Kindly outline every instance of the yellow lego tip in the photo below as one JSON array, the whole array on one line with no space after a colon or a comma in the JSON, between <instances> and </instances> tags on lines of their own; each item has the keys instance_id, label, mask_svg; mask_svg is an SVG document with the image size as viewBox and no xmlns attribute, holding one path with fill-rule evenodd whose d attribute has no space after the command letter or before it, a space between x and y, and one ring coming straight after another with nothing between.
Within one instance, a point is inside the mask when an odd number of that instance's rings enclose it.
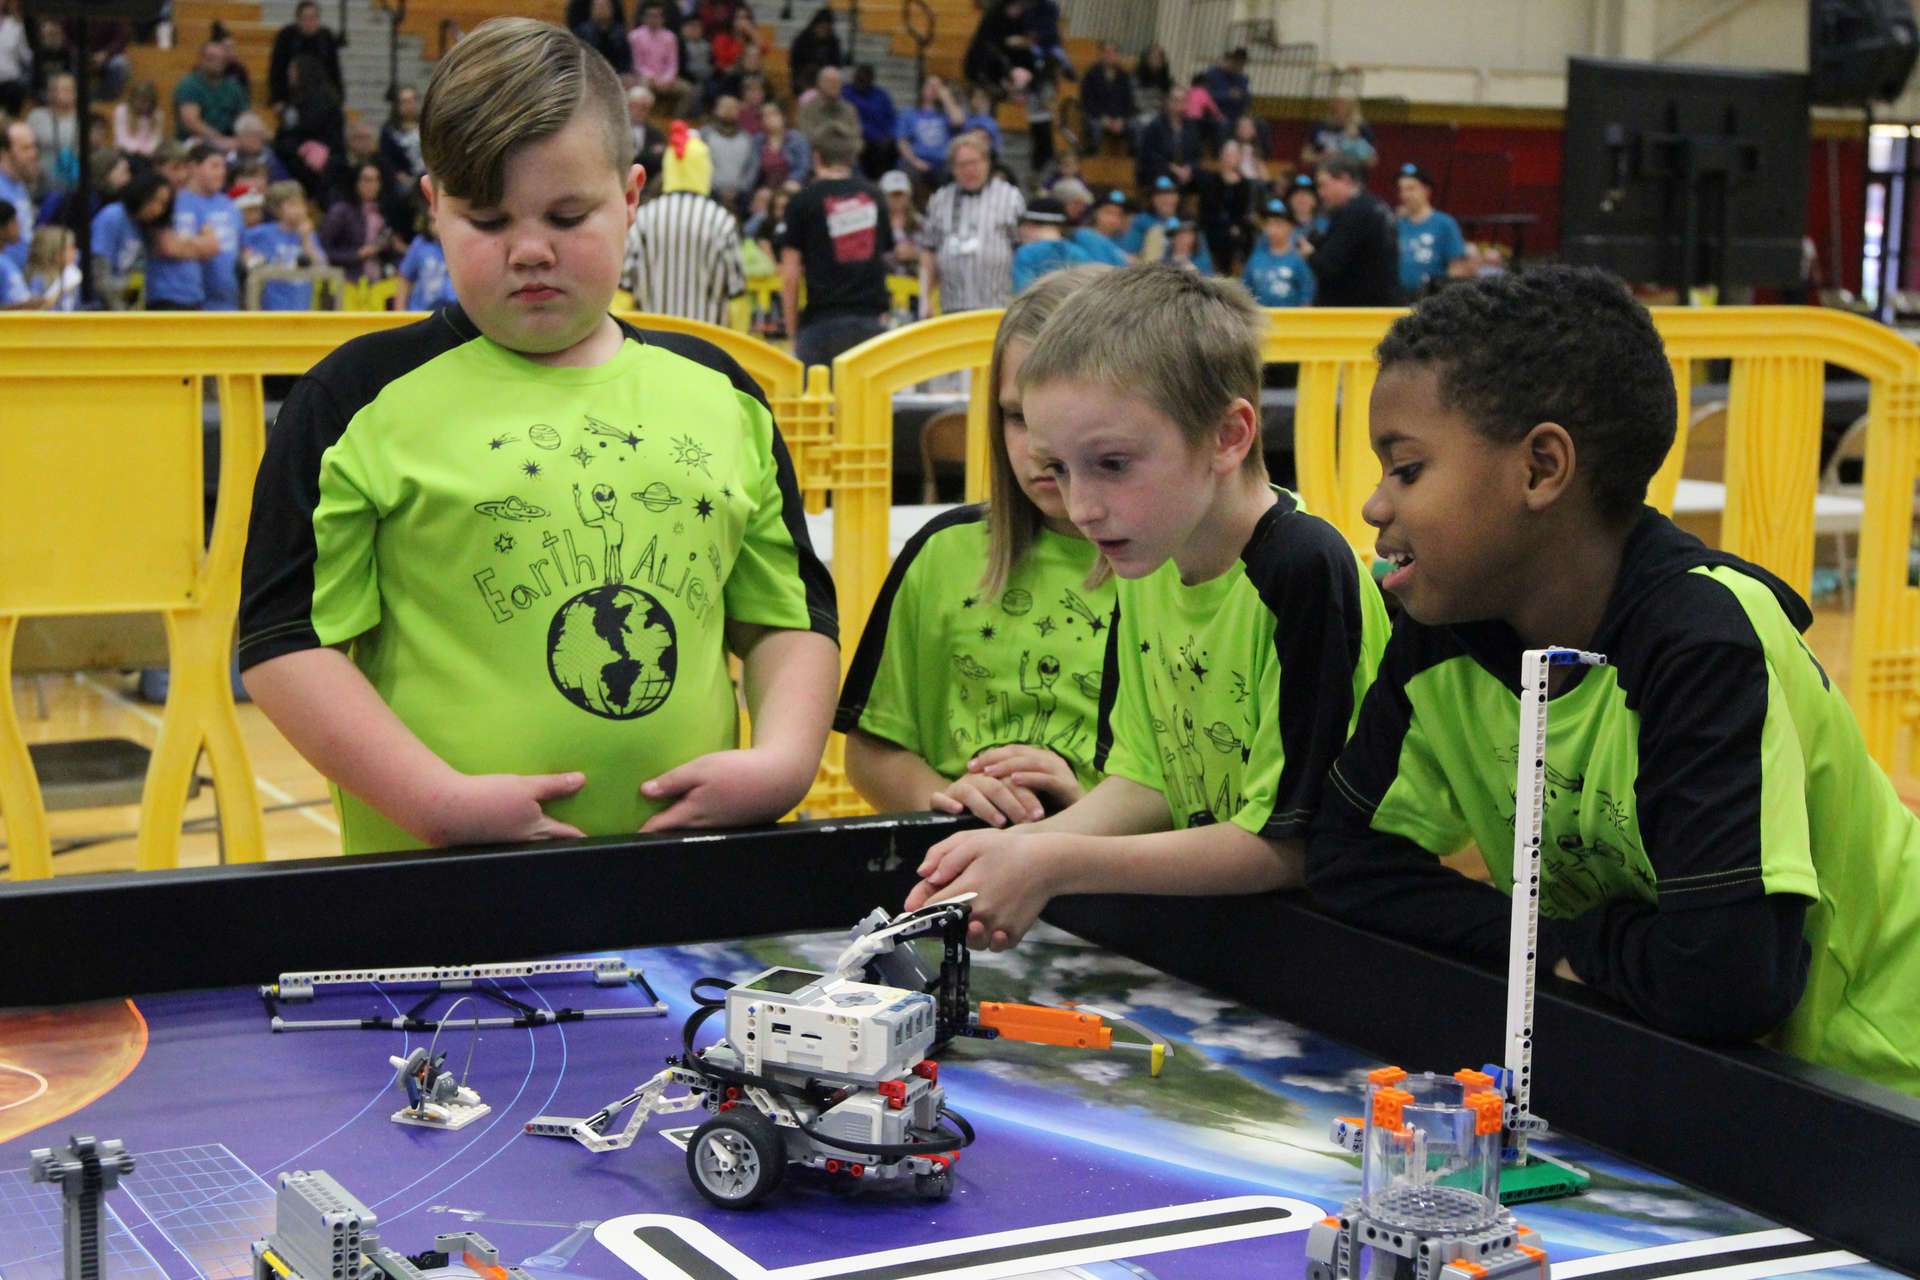
<instances>
[{"instance_id":1,"label":"yellow lego tip","mask_svg":"<svg viewBox=\"0 0 1920 1280\"><path fill-rule=\"evenodd\" d=\"M1161 1073L1164 1065L1166 1054L1166 1045L1159 1043L1153 1043L1150 1049L1150 1077L1157 1078Z\"/></svg>"},{"instance_id":2,"label":"yellow lego tip","mask_svg":"<svg viewBox=\"0 0 1920 1280\"><path fill-rule=\"evenodd\" d=\"M288 1266L270 1249L262 1249L262 1258L274 1272L283 1277L291 1277L291 1272Z\"/></svg>"}]
</instances>

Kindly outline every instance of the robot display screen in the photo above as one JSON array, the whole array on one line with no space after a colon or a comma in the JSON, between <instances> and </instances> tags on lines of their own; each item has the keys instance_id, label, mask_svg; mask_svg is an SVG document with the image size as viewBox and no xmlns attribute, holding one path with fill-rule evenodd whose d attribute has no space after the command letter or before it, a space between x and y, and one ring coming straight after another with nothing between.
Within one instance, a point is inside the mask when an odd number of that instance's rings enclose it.
<instances>
[{"instance_id":1,"label":"robot display screen","mask_svg":"<svg viewBox=\"0 0 1920 1280\"><path fill-rule=\"evenodd\" d=\"M752 982L744 985L741 989L781 994L791 994L824 976L816 972L787 968L772 969Z\"/></svg>"}]
</instances>

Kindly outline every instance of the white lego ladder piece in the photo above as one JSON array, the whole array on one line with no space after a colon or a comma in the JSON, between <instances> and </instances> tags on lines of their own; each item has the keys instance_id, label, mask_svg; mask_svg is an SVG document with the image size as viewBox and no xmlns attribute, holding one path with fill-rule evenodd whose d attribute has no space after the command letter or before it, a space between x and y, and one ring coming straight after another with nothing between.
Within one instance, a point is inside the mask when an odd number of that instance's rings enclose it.
<instances>
[{"instance_id":1,"label":"white lego ladder piece","mask_svg":"<svg viewBox=\"0 0 1920 1280\"><path fill-rule=\"evenodd\" d=\"M317 986L378 983L390 985L424 983L437 985L444 989L467 987L480 980L588 973L598 985L619 985L631 981L635 973L617 955L555 960L477 964L308 971L281 973L276 984L261 989L261 994L287 999L311 998Z\"/></svg>"},{"instance_id":2,"label":"white lego ladder piece","mask_svg":"<svg viewBox=\"0 0 1920 1280\"><path fill-rule=\"evenodd\" d=\"M1531 1065L1536 991L1543 801L1545 795L1549 669L1554 666L1608 664L1604 654L1552 646L1524 652L1520 680L1509 959L1506 1054L1504 1064L1510 1076L1509 1126L1518 1161L1525 1162L1528 1131L1541 1127L1531 1112Z\"/></svg>"}]
</instances>

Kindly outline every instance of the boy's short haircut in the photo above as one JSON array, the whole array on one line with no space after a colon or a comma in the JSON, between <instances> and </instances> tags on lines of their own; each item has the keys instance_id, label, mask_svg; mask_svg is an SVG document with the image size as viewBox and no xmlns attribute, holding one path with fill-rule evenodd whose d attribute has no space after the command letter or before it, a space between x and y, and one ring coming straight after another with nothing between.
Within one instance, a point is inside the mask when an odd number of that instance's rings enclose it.
<instances>
[{"instance_id":1,"label":"boy's short haircut","mask_svg":"<svg viewBox=\"0 0 1920 1280\"><path fill-rule=\"evenodd\" d=\"M225 159L225 152L217 149L210 144L203 142L197 142L188 147L184 157L189 164L197 166L213 156L218 155Z\"/></svg>"},{"instance_id":2,"label":"boy's short haircut","mask_svg":"<svg viewBox=\"0 0 1920 1280\"><path fill-rule=\"evenodd\" d=\"M164 139L154 149L151 158L155 167L186 160L187 153L175 139Z\"/></svg>"},{"instance_id":3,"label":"boy's short haircut","mask_svg":"<svg viewBox=\"0 0 1920 1280\"><path fill-rule=\"evenodd\" d=\"M432 75L422 105L420 132L423 160L440 191L483 208L495 207L504 196L506 164L515 150L557 134L581 111L593 113L606 137L608 165L624 180L634 154L625 92L608 61L561 27L526 17L498 17L482 23L441 58Z\"/></svg>"},{"instance_id":4,"label":"boy's short haircut","mask_svg":"<svg viewBox=\"0 0 1920 1280\"><path fill-rule=\"evenodd\" d=\"M1044 383L1066 380L1085 381L1142 399L1177 425L1191 447L1211 442L1233 400L1247 400L1259 415L1262 370L1261 347L1269 318L1238 281L1203 275L1170 263L1143 263L1106 272L1073 293L1046 323L1019 374L1024 397ZM1245 470L1265 476L1264 452L1257 441L1244 462Z\"/></svg>"},{"instance_id":5,"label":"boy's short haircut","mask_svg":"<svg viewBox=\"0 0 1920 1280\"><path fill-rule=\"evenodd\" d=\"M833 122L818 131L813 141L816 154L821 163L830 167L841 168L851 166L859 154L861 142L860 136L843 122Z\"/></svg>"},{"instance_id":6,"label":"boy's short haircut","mask_svg":"<svg viewBox=\"0 0 1920 1280\"><path fill-rule=\"evenodd\" d=\"M1570 434L1597 508L1611 519L1631 516L1644 502L1647 486L1674 443L1677 417L1676 391L1662 340L1646 308L1633 299L1619 279L1599 269L1556 265L1460 282L1428 298L1394 323L1376 351L1382 373L1402 364L1434 368L1442 404L1463 414L1482 435L1500 442L1518 441L1540 422L1557 422Z\"/></svg>"},{"instance_id":7,"label":"boy's short haircut","mask_svg":"<svg viewBox=\"0 0 1920 1280\"><path fill-rule=\"evenodd\" d=\"M1357 156L1344 152L1336 152L1321 158L1317 163L1315 171L1351 180L1364 184L1368 174L1368 165Z\"/></svg>"},{"instance_id":8,"label":"boy's short haircut","mask_svg":"<svg viewBox=\"0 0 1920 1280\"><path fill-rule=\"evenodd\" d=\"M304 191L299 182L292 180L285 180L272 183L266 188L264 195L264 211L266 216L277 219L281 210L288 201L304 199Z\"/></svg>"}]
</instances>

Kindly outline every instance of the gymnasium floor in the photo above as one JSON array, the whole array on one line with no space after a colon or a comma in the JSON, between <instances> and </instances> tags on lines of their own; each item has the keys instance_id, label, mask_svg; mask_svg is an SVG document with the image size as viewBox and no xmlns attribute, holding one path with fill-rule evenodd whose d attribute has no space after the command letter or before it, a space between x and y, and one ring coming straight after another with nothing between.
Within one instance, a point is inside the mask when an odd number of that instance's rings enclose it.
<instances>
[{"instance_id":1,"label":"gymnasium floor","mask_svg":"<svg viewBox=\"0 0 1920 1280\"><path fill-rule=\"evenodd\" d=\"M323 779L302 759L254 706L244 703L237 709L264 811L268 858L283 859L339 854L339 831ZM16 677L14 692L29 743L93 737L124 737L151 746L160 723L161 708L138 699L134 677L108 671L38 678L39 694L44 696L46 715L40 718L34 678ZM126 806L49 813L58 874L132 869L138 808ZM1848 676L1852 615L1833 607L1819 608L1808 642L1827 669L1844 683ZM181 865L209 865L220 861L212 789L205 786L187 808L187 828L181 843ZM1908 804L1920 811L1920 777L1895 779Z\"/></svg>"}]
</instances>

